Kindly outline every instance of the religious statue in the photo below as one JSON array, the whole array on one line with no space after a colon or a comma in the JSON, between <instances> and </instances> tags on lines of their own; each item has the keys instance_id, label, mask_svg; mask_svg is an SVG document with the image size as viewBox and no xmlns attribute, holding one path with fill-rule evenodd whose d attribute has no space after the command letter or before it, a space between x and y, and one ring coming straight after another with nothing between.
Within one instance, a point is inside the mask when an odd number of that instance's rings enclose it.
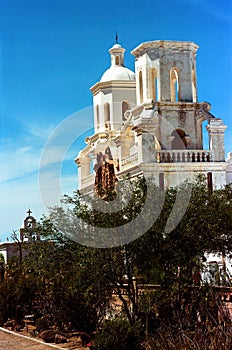
<instances>
[{"instance_id":1,"label":"religious statue","mask_svg":"<svg viewBox=\"0 0 232 350\"><path fill-rule=\"evenodd\" d=\"M106 147L104 155L102 152L97 153L96 162L94 169L96 174L95 177L95 190L99 198L109 201L115 199L116 195L116 190L115 185L116 187L117 178L115 174L114 165L114 161L111 152L110 147Z\"/></svg>"}]
</instances>

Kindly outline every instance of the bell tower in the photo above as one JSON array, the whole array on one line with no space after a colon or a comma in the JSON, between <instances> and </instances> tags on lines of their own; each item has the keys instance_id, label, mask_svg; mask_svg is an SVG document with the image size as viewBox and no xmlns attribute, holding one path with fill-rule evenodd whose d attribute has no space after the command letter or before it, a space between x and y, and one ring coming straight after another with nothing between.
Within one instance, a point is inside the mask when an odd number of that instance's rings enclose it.
<instances>
[{"instance_id":1,"label":"bell tower","mask_svg":"<svg viewBox=\"0 0 232 350\"><path fill-rule=\"evenodd\" d=\"M160 141L160 147L163 149L203 150L203 135L202 126L204 121L208 121L208 124L213 124L214 116L209 112L211 107L209 103L205 102L198 103L197 98L196 67L196 54L199 46L192 42L156 40L158 41L144 42L137 47L131 52L135 57L136 85L136 94L137 104L151 106L150 108L155 105L159 116L159 126L157 135ZM207 128L208 133L208 137L211 141L210 149L216 154L211 157L217 161L223 160L224 146L222 140L224 136L224 125L221 121L212 126ZM216 152L219 142L217 142L219 138L214 136L218 123L220 124L220 156Z\"/></svg>"},{"instance_id":2,"label":"bell tower","mask_svg":"<svg viewBox=\"0 0 232 350\"><path fill-rule=\"evenodd\" d=\"M125 111L133 107L136 103L136 98L135 75L133 71L124 66L124 54L126 50L116 41L116 43L109 50L111 65L103 74L99 82L90 88L93 95L94 121L95 133L103 132L106 130L120 130L124 120L124 115Z\"/></svg>"},{"instance_id":3,"label":"bell tower","mask_svg":"<svg viewBox=\"0 0 232 350\"><path fill-rule=\"evenodd\" d=\"M32 242L39 239L39 235L37 231L36 233L36 220L32 215L31 216L32 212L30 209L27 211L27 215L28 214L24 220L23 226L24 227L20 228L20 236L21 242Z\"/></svg>"},{"instance_id":4,"label":"bell tower","mask_svg":"<svg viewBox=\"0 0 232 350\"><path fill-rule=\"evenodd\" d=\"M136 58L135 67L136 68L137 104L141 104L151 99L161 102L197 102L196 71L196 54L198 47L197 45L191 42L165 41L158 40L159 41L144 42L132 51L132 53Z\"/></svg>"}]
</instances>

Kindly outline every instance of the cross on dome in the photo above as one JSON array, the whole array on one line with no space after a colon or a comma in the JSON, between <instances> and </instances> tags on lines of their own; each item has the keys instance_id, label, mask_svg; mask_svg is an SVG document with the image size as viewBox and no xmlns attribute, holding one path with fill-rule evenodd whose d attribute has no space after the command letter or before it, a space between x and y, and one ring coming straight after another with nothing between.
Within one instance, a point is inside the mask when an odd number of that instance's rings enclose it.
<instances>
[{"instance_id":1,"label":"cross on dome","mask_svg":"<svg viewBox=\"0 0 232 350\"><path fill-rule=\"evenodd\" d=\"M29 207L29 210L27 212L29 216L33 213L32 212Z\"/></svg>"}]
</instances>

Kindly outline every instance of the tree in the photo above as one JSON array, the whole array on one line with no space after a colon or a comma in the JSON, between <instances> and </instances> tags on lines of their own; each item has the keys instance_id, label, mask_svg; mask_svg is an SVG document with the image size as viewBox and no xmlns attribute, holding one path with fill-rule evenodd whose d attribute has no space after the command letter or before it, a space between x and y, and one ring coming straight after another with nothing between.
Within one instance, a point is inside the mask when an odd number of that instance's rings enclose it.
<instances>
[{"instance_id":1,"label":"tree","mask_svg":"<svg viewBox=\"0 0 232 350\"><path fill-rule=\"evenodd\" d=\"M164 199L162 210L158 218L145 234L133 236L137 239L117 247L109 248L87 248L88 254L94 261L95 269L103 272L98 281L108 287L109 294L114 292L121 301L128 320L131 325L138 319L141 311L135 280L139 277L148 283L158 284L163 293L156 291L155 301L164 316L166 308L167 318L172 322L174 314L179 317L186 304L195 303L195 295L189 298L189 287L193 285L193 270L200 270L206 251L219 251L228 252L231 248L232 217L231 202L231 186L227 186L210 194L206 186L205 178L201 175L192 185L191 195L187 209L185 213L181 213L182 207L176 209L177 216L182 216L182 220L169 232L165 232L166 224L178 195L180 200L185 201L186 188L191 185L187 183L182 184L180 188L169 188L165 193L153 186L153 207L157 206L158 200ZM89 244L94 246L94 227L112 228L116 226L121 227L130 221L134 220L144 207L148 193L147 188L152 186L143 177L125 184L122 193L132 193L130 201L121 210L108 213L102 212L95 213L92 209L92 198L78 192L72 197L65 196L64 204L73 206L68 212L61 208L54 208L51 217L56 226L60 227L64 236L69 232L76 233L72 238L80 237L86 239ZM85 222L91 223L92 231L85 230ZM153 208L146 208L148 212L154 213ZM76 222L76 217L83 220ZM103 241L107 238L103 234ZM217 229L220 222L220 230Z\"/></svg>"},{"instance_id":2,"label":"tree","mask_svg":"<svg viewBox=\"0 0 232 350\"><path fill-rule=\"evenodd\" d=\"M34 312L39 321L46 319L51 326L55 324L63 330L70 325L78 330L91 331L100 324L106 315L115 317L116 313L112 301L116 296L122 305L122 318L126 318L126 324L131 330L139 322L148 337L150 331L156 332L164 323L175 331L180 322L183 328L193 330L199 316L204 319L214 310L215 290L208 286L204 286L196 276L200 273L206 252L221 252L226 255L232 248L232 186L226 186L210 194L205 184L205 179L201 177L192 184L185 183L179 188L170 188L165 191L158 189L150 179L139 178L135 181L127 180L118 192L121 199L121 206L118 210L117 203L104 204L104 208L116 209L110 211L93 209L93 199L77 191L73 197L65 196L62 207L51 208L50 218L43 217L37 228L40 232L41 240L33 243L33 248L23 260L18 274L11 274L11 278L0 285L0 306L10 302L12 316L15 305L20 303ZM186 193L191 185L191 195L185 212L180 204L176 205L177 201L186 201ZM134 222L134 231L128 232L122 230L129 222ZM119 237L108 237L114 228ZM167 220L173 224L171 230L167 230ZM140 214L140 227L135 220ZM176 216L172 215L174 206ZM145 228L145 233L139 230ZM155 219L149 223L150 218Z\"/></svg>"},{"instance_id":3,"label":"tree","mask_svg":"<svg viewBox=\"0 0 232 350\"><path fill-rule=\"evenodd\" d=\"M89 252L86 248L75 242L69 240L64 237L63 240L54 241L44 241L36 242L33 251L24 259L24 270L29 272L28 278L36 281L37 287L36 300L34 300L34 308L39 318L47 318L50 324L56 324L61 330L69 324L76 329L83 331L87 331L94 330L105 309L108 304L107 289L98 283L98 274L95 268L95 263L94 252Z\"/></svg>"}]
</instances>

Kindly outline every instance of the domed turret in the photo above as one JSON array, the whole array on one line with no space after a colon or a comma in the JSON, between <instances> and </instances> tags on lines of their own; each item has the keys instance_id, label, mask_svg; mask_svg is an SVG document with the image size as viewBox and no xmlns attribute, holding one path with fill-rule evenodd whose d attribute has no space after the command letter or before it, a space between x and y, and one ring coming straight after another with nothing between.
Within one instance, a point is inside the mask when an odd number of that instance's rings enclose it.
<instances>
[{"instance_id":1,"label":"domed turret","mask_svg":"<svg viewBox=\"0 0 232 350\"><path fill-rule=\"evenodd\" d=\"M125 80L129 81L131 80L135 80L135 73L131 70L125 67L124 66L124 57L125 49L123 48L117 43L109 50L111 57L111 67L105 71L100 80L102 82L117 80Z\"/></svg>"},{"instance_id":2,"label":"domed turret","mask_svg":"<svg viewBox=\"0 0 232 350\"><path fill-rule=\"evenodd\" d=\"M104 73L101 78L102 79L90 88L93 95L94 117L95 133L102 132L106 130L120 130L124 120L124 115L126 110L135 105L136 101L136 86L135 73L124 66L124 56L125 50L117 41L117 36L116 38L116 42L109 50L111 61L111 66Z\"/></svg>"}]
</instances>

